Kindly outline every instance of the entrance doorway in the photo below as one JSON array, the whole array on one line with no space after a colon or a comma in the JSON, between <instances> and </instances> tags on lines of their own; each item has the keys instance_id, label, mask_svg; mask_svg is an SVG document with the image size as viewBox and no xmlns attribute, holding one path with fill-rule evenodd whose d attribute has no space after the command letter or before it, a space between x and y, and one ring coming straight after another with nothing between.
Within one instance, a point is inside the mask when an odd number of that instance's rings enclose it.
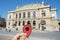
<instances>
[{"instance_id":1,"label":"entrance doorway","mask_svg":"<svg viewBox=\"0 0 60 40\"><path fill-rule=\"evenodd\" d=\"M40 24L38 28L39 30L43 31L47 28L45 26Z\"/></svg>"},{"instance_id":2,"label":"entrance doorway","mask_svg":"<svg viewBox=\"0 0 60 40\"><path fill-rule=\"evenodd\" d=\"M40 30L44 31L46 28L46 26L45 28L43 24L42 26L42 29Z\"/></svg>"},{"instance_id":3,"label":"entrance doorway","mask_svg":"<svg viewBox=\"0 0 60 40\"><path fill-rule=\"evenodd\" d=\"M39 30L44 31L46 29L45 24L46 26L46 21L45 20L41 20L41 22L39 24Z\"/></svg>"}]
</instances>

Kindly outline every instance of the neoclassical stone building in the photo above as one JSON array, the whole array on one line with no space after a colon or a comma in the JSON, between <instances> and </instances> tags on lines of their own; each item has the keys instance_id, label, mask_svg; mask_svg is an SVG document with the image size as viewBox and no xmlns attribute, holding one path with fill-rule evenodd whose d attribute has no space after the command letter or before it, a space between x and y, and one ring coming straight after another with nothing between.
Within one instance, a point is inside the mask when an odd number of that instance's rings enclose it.
<instances>
[{"instance_id":1,"label":"neoclassical stone building","mask_svg":"<svg viewBox=\"0 0 60 40\"><path fill-rule=\"evenodd\" d=\"M15 8L17 9L13 11L8 11L7 22L7 27L5 28L9 29L18 30L23 30L21 29L25 26L23 25L30 24L32 26L33 30L38 30L43 31L47 30L48 31L55 31L53 30L57 28L58 29L59 29L57 17L57 9L55 8L51 8L50 4L46 5L45 6L43 1L41 4L31 4L19 7Z\"/></svg>"}]
</instances>

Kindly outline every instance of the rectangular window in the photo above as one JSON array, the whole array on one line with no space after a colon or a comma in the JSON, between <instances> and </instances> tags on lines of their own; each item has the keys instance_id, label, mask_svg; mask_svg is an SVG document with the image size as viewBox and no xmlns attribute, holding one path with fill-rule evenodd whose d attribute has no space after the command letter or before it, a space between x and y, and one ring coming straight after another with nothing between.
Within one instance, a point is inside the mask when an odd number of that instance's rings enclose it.
<instances>
[{"instance_id":1,"label":"rectangular window","mask_svg":"<svg viewBox=\"0 0 60 40\"><path fill-rule=\"evenodd\" d=\"M10 25L10 22L7 24Z\"/></svg>"},{"instance_id":2,"label":"rectangular window","mask_svg":"<svg viewBox=\"0 0 60 40\"><path fill-rule=\"evenodd\" d=\"M10 14L9 19L11 19L11 15Z\"/></svg>"},{"instance_id":3,"label":"rectangular window","mask_svg":"<svg viewBox=\"0 0 60 40\"><path fill-rule=\"evenodd\" d=\"M25 18L25 12L23 12L23 18Z\"/></svg>"},{"instance_id":4,"label":"rectangular window","mask_svg":"<svg viewBox=\"0 0 60 40\"><path fill-rule=\"evenodd\" d=\"M17 26L17 20L15 23L15 26Z\"/></svg>"},{"instance_id":5,"label":"rectangular window","mask_svg":"<svg viewBox=\"0 0 60 40\"><path fill-rule=\"evenodd\" d=\"M46 13L44 11L44 16L46 16Z\"/></svg>"},{"instance_id":6,"label":"rectangular window","mask_svg":"<svg viewBox=\"0 0 60 40\"><path fill-rule=\"evenodd\" d=\"M25 21L23 21L23 27L25 25Z\"/></svg>"},{"instance_id":7,"label":"rectangular window","mask_svg":"<svg viewBox=\"0 0 60 40\"><path fill-rule=\"evenodd\" d=\"M30 18L30 12L28 12L28 18Z\"/></svg>"},{"instance_id":8,"label":"rectangular window","mask_svg":"<svg viewBox=\"0 0 60 40\"><path fill-rule=\"evenodd\" d=\"M21 12L19 15L19 18L21 18Z\"/></svg>"},{"instance_id":9,"label":"rectangular window","mask_svg":"<svg viewBox=\"0 0 60 40\"><path fill-rule=\"evenodd\" d=\"M22 21L19 21L19 27L21 22Z\"/></svg>"}]
</instances>

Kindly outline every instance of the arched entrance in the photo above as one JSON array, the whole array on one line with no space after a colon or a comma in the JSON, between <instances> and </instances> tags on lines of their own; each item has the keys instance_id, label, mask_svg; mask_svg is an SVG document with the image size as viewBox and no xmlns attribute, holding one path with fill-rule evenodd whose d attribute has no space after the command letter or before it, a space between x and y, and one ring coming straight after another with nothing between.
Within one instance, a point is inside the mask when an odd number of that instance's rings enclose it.
<instances>
[{"instance_id":1,"label":"arched entrance","mask_svg":"<svg viewBox=\"0 0 60 40\"><path fill-rule=\"evenodd\" d=\"M39 30L44 31L46 29L45 24L46 26L46 21L45 20L41 20L41 22L39 24Z\"/></svg>"}]
</instances>

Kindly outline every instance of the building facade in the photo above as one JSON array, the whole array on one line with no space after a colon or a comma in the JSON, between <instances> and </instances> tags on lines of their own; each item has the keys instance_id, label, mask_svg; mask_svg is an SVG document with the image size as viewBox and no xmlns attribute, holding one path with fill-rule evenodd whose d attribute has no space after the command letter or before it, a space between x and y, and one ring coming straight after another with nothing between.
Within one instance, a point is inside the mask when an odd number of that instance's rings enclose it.
<instances>
[{"instance_id":1,"label":"building facade","mask_svg":"<svg viewBox=\"0 0 60 40\"><path fill-rule=\"evenodd\" d=\"M41 4L32 4L19 7L15 8L17 9L13 11L8 11L7 22L7 27L5 28L9 29L18 30L22 30L24 26L24 25L29 24L32 26L33 30L38 30L43 31L47 30L48 31L54 31L55 28L59 29L57 17L57 9L55 8L51 8L50 4L46 5L45 6L43 1Z\"/></svg>"}]
</instances>

